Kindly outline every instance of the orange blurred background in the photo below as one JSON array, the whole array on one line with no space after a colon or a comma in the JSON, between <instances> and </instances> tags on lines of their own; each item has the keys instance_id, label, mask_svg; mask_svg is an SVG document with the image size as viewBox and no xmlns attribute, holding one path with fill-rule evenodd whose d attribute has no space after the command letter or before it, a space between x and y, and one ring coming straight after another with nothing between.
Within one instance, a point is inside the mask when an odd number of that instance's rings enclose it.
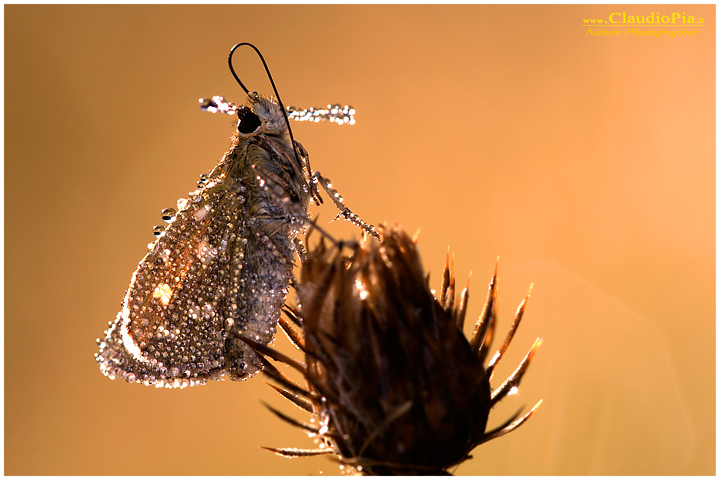
<instances>
[{"instance_id":1,"label":"orange blurred background","mask_svg":"<svg viewBox=\"0 0 720 480\"><path fill-rule=\"evenodd\" d=\"M226 57L235 42L253 42L264 53L285 104L305 107L347 102L357 109L355 126L293 123L295 136L310 153L313 167L332 179L351 208L369 222L400 222L411 234L420 228L419 247L436 289L448 246L454 253L459 284L472 272L470 318L479 316L496 259L499 255L500 332L503 336L530 284L535 283L524 321L497 376L510 374L539 335L545 340L516 396L503 402L489 421L493 427L522 406L545 400L535 416L516 432L478 448L455 474L714 475L715 459L715 5L532 6L5 6L5 13L5 473L11 475L164 475L338 474L338 466L324 458L288 460L257 446L313 448L312 439L270 414L260 400L307 421L258 376L241 384L227 381L179 391L142 387L104 378L94 361L95 341L113 318L163 208L175 205L224 154L233 128L231 118L200 112L196 99L217 94L241 103L244 95L227 70ZM606 18L615 11L635 15L680 12L705 19L693 37L589 36L583 18ZM261 65L248 48L234 59L241 78L251 89L271 93ZM352 225L335 222L327 227L339 237L359 237ZM326 223L337 213L327 204L313 210ZM284 337L275 343L293 354Z\"/></svg>"}]
</instances>

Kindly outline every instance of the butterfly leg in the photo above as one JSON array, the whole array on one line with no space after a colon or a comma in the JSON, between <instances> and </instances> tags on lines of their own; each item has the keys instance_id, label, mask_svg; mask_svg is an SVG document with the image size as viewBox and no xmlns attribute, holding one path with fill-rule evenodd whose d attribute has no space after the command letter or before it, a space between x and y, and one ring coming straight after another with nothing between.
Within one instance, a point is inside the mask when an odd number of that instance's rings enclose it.
<instances>
[{"instance_id":1,"label":"butterfly leg","mask_svg":"<svg viewBox=\"0 0 720 480\"><path fill-rule=\"evenodd\" d=\"M321 173L316 171L312 176L312 181L315 185L319 184L327 193L340 211L336 218L343 218L349 221L358 227L376 238L380 238L379 234L373 225L367 223L349 209L343 202L342 196L338 192L337 190L332 188L332 185L329 179L323 177Z\"/></svg>"}]
</instances>

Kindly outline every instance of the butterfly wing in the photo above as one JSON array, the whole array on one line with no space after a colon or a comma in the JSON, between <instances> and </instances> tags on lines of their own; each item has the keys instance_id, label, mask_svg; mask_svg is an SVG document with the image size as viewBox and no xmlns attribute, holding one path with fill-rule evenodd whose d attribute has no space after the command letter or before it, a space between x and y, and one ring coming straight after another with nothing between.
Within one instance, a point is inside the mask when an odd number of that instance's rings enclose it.
<instances>
[{"instance_id":1,"label":"butterfly wing","mask_svg":"<svg viewBox=\"0 0 720 480\"><path fill-rule=\"evenodd\" d=\"M242 269L248 246L244 187L219 173L182 204L177 214L140 263L134 274L121 311L108 330L97 359L106 375L149 385L179 387L201 383L229 372L226 348L227 329L242 324L239 292Z\"/></svg>"},{"instance_id":2,"label":"butterfly wing","mask_svg":"<svg viewBox=\"0 0 720 480\"><path fill-rule=\"evenodd\" d=\"M259 125L251 132L233 136L233 145L200 189L190 194L189 200L179 202L179 211L137 267L117 319L111 323L96 359L107 376L162 387L181 387L202 383L229 373L232 379L243 379L261 369L261 362L238 335L266 344L272 340L291 277L294 239L297 232L283 207L272 202L258 185L252 165L259 165L283 178L283 186L292 202L306 210L309 195L308 180L286 136L284 120L279 105L269 98L250 95L252 111L244 110L238 126L239 132L244 132L244 120Z\"/></svg>"}]
</instances>

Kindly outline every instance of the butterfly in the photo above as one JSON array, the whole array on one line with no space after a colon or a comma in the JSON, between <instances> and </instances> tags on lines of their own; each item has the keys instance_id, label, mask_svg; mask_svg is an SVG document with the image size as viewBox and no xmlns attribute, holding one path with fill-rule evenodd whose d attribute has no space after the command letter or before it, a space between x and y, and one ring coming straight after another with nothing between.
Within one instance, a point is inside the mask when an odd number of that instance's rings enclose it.
<instances>
[{"instance_id":1,"label":"butterfly","mask_svg":"<svg viewBox=\"0 0 720 480\"><path fill-rule=\"evenodd\" d=\"M241 43L231 49L229 60L231 71L248 95L246 106L237 107L218 96L200 101L203 110L237 114L237 132L233 135L230 148L212 172L202 176L197 189L178 202L178 208L162 211L168 226L154 230L158 237L136 269L117 316L98 343L100 350L95 359L106 376L158 387L185 387L226 376L241 381L262 369L261 361L240 337L262 344L271 342L291 281L294 255L301 246L299 239L306 227L307 209L311 198L319 199L317 188L319 175L312 174L307 153L300 143L295 141L289 128L287 111L281 103L267 66L258 49L251 44ZM241 45L251 46L261 58L275 91L275 98L248 91L232 69L232 54ZM327 180L319 183L332 194L333 201L341 208L343 217L372 230L346 208ZM327 118L340 123L353 119L350 107L336 109ZM282 201L270 193L259 172L264 172L283 193ZM290 106L291 115L299 113Z\"/></svg>"}]
</instances>

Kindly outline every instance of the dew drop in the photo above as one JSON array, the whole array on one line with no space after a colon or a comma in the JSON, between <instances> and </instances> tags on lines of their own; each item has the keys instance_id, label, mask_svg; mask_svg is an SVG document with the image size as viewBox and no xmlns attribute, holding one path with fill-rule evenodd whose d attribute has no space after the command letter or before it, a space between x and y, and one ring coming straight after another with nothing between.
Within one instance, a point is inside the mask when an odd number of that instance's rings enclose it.
<instances>
[{"instance_id":1,"label":"dew drop","mask_svg":"<svg viewBox=\"0 0 720 480\"><path fill-rule=\"evenodd\" d=\"M159 237L161 235L165 228L163 225L157 225L153 227L153 234L157 237Z\"/></svg>"},{"instance_id":2,"label":"dew drop","mask_svg":"<svg viewBox=\"0 0 720 480\"><path fill-rule=\"evenodd\" d=\"M210 98L207 98L203 99L199 99L200 107L203 111L209 111L213 113L215 113L219 108L218 104L214 101L215 100Z\"/></svg>"},{"instance_id":3,"label":"dew drop","mask_svg":"<svg viewBox=\"0 0 720 480\"><path fill-rule=\"evenodd\" d=\"M208 174L204 174L200 175L200 178L197 184L198 188L202 188L206 184L209 177Z\"/></svg>"},{"instance_id":4,"label":"dew drop","mask_svg":"<svg viewBox=\"0 0 720 480\"><path fill-rule=\"evenodd\" d=\"M166 222L167 222L171 221L176 214L176 210L172 208L167 208L162 211L161 216L162 220Z\"/></svg>"}]
</instances>

